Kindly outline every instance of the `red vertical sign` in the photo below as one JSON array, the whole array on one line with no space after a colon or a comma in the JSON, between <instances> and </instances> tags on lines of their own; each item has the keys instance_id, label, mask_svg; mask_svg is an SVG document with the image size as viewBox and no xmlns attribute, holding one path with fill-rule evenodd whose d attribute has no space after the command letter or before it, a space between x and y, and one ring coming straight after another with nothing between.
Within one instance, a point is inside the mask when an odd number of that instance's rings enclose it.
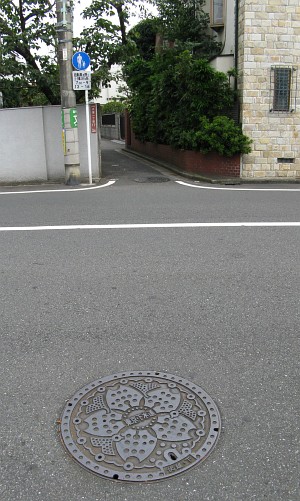
<instances>
[{"instance_id":1,"label":"red vertical sign","mask_svg":"<svg viewBox=\"0 0 300 501\"><path fill-rule=\"evenodd\" d=\"M91 125L90 123L91 129L91 133L96 133L97 131L97 115L96 104L91 104L90 107L90 115Z\"/></svg>"}]
</instances>

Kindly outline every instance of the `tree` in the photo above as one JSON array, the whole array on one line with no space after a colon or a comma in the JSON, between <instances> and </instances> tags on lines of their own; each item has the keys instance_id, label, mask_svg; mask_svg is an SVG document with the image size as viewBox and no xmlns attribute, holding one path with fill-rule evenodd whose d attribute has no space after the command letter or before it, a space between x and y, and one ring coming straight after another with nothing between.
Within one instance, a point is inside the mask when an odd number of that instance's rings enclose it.
<instances>
[{"instance_id":1,"label":"tree","mask_svg":"<svg viewBox=\"0 0 300 501\"><path fill-rule=\"evenodd\" d=\"M199 150L205 153L212 150L230 156L236 153L248 153L250 149L250 141L242 132L241 128L225 115L225 111L233 104L234 92L230 87L228 76L213 69L207 60L196 58L191 55L189 51L179 53L172 48L158 52L151 60L136 58L126 66L127 82L131 91L130 107L133 130L139 140L162 144L167 144L177 148Z\"/></svg>"},{"instance_id":2,"label":"tree","mask_svg":"<svg viewBox=\"0 0 300 501\"><path fill-rule=\"evenodd\" d=\"M102 80L109 79L109 70L113 64L118 64L122 63L129 57L136 53L136 45L132 38L128 35L128 25L129 19L139 11L141 15L146 15L148 5L152 4L154 0L148 0L144 1L138 0L93 0L90 6L83 11L83 16L87 19L93 20L93 25L82 32L81 38L78 42L79 46L85 46L85 50L89 53L93 62L93 71L98 72Z\"/></svg>"},{"instance_id":3,"label":"tree","mask_svg":"<svg viewBox=\"0 0 300 501\"><path fill-rule=\"evenodd\" d=\"M55 4L54 0L0 0L0 89L4 96L4 106L8 107L53 104L60 104L59 72L57 62L56 19ZM128 21L133 12L139 9L141 13L145 12L145 4L151 4L152 0L143 1L139 0L93 0L88 8L84 12L84 17L94 21L92 26L84 30L79 38L75 39L73 43L74 49L82 50L88 52L93 62L92 88L91 95L95 96L99 94L100 82L110 81L109 69L115 63L121 63L129 56L135 53L136 47L135 42L128 37ZM77 92L77 101L84 99L83 92Z\"/></svg>"},{"instance_id":4,"label":"tree","mask_svg":"<svg viewBox=\"0 0 300 501\"><path fill-rule=\"evenodd\" d=\"M215 151L222 155L232 156L237 153L249 153L251 141L242 133L242 129L228 116L236 98L236 93L231 89L228 75L213 69L209 62L220 50L220 45L210 33L209 26L209 16L203 9L206 0L156 0L159 14L154 26L161 42L153 51L153 25L143 22L132 30L132 38L136 43L139 55L126 62L124 74L131 93L129 101L133 131L138 140L170 145L176 148L196 150L204 153Z\"/></svg>"},{"instance_id":5,"label":"tree","mask_svg":"<svg viewBox=\"0 0 300 501\"><path fill-rule=\"evenodd\" d=\"M1 41L0 64L0 89L4 95L5 106L15 106L37 104L59 104L60 98L58 79L58 69L55 58L56 43L55 38L55 12L50 0L22 0L14 1L0 0L0 35Z\"/></svg>"},{"instance_id":6,"label":"tree","mask_svg":"<svg viewBox=\"0 0 300 501\"><path fill-rule=\"evenodd\" d=\"M56 16L54 0L0 0L0 89L4 96L4 106L8 107L53 104L60 104L59 70L57 63ZM92 95L99 93L99 82L108 77L107 67L115 61L121 60L123 47L127 42L126 24L130 11L129 6L138 3L132 0L117 2L102 1L93 1L90 8L86 10L86 17L94 18L95 22L93 27L84 31L82 36L74 41L74 47L89 52L93 61ZM119 20L119 25L103 18L104 15L109 16L115 11ZM77 101L84 99L83 92L77 92Z\"/></svg>"},{"instance_id":7,"label":"tree","mask_svg":"<svg viewBox=\"0 0 300 501\"><path fill-rule=\"evenodd\" d=\"M126 107L125 103L116 100L112 100L101 106L101 113L103 114L120 113L124 113Z\"/></svg>"},{"instance_id":8,"label":"tree","mask_svg":"<svg viewBox=\"0 0 300 501\"><path fill-rule=\"evenodd\" d=\"M169 41L173 41L179 50L189 50L197 57L206 58L210 58L218 53L221 47L214 37L210 34L209 29L210 18L208 14L202 9L206 2L205 0L156 0L156 4L158 9L159 14L161 35Z\"/></svg>"},{"instance_id":9,"label":"tree","mask_svg":"<svg viewBox=\"0 0 300 501\"><path fill-rule=\"evenodd\" d=\"M143 59L148 60L153 58L155 53L156 39L157 35L160 30L160 20L157 18L148 18L141 21L130 30L128 34L131 40L135 43L136 47L138 53Z\"/></svg>"},{"instance_id":10,"label":"tree","mask_svg":"<svg viewBox=\"0 0 300 501\"><path fill-rule=\"evenodd\" d=\"M108 82L111 77L109 71L113 64L127 61L133 58L139 53L146 58L151 58L155 51L153 44L156 31L161 31L163 35L176 42L178 46L185 44L184 49L190 44L194 52L203 57L208 57L211 53L216 51L217 45L207 34L208 18L197 5L202 6L204 0L198 0L192 9L191 4L180 0L92 0L90 6L83 11L84 17L93 21L92 26L83 30L82 35L73 42L74 48L88 52L93 62L92 95L97 96L100 82ZM56 18L53 0L0 0L0 36L1 40L0 61L0 89L4 95L5 106L19 106L39 104L56 104L60 103L59 74L57 63ZM145 15L147 5L157 4L160 15L159 22L147 19L138 24L137 28L128 33L128 23L131 16L138 10ZM78 92L76 97L80 102L83 93Z\"/></svg>"}]
</instances>

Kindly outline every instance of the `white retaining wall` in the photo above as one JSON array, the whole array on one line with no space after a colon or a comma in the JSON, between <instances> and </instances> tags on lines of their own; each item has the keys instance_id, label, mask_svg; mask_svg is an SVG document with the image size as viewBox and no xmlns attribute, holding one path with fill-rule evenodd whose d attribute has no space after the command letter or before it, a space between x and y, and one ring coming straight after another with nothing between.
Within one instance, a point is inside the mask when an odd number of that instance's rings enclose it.
<instances>
[{"instance_id":1,"label":"white retaining wall","mask_svg":"<svg viewBox=\"0 0 300 501\"><path fill-rule=\"evenodd\" d=\"M65 178L62 139L61 112L60 105L43 107L18 108L14 109L0 109L0 182L18 182L60 180ZM88 178L88 162L85 111L85 105L77 105L81 176L82 180ZM91 151L93 179L100 179L101 173L100 134L91 132Z\"/></svg>"}]
</instances>

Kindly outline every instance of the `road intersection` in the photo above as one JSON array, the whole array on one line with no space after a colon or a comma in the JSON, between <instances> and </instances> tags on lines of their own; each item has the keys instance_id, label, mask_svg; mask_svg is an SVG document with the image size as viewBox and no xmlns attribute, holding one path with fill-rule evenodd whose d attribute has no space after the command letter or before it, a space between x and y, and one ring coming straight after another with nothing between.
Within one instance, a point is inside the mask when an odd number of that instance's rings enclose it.
<instances>
[{"instance_id":1,"label":"road intersection","mask_svg":"<svg viewBox=\"0 0 300 501\"><path fill-rule=\"evenodd\" d=\"M49 501L138 501L142 497L147 501L207 501L298 501L300 496L299 473L299 304L300 190L297 185L209 186L184 179L121 152L122 145L107 142L103 154L104 177L99 186L75 189L40 187L0 188L0 271L1 281L0 364L2 393L0 413L1 460L0 499L7 501ZM182 475L157 483L132 484L99 478L80 467L63 449L59 435L59 423L65 403L79 388L102 376L129 370L160 370L183 377L202 387L212 396L221 413L222 431L217 447L204 462ZM168 182L157 182L159 177L168 177Z\"/></svg>"}]
</instances>

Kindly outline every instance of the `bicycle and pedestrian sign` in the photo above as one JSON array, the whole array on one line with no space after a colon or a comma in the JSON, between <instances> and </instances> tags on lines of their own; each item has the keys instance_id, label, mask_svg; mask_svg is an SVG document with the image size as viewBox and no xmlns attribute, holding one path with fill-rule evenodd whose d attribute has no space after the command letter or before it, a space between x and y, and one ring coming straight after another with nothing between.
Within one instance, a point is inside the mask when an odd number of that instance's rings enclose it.
<instances>
[{"instance_id":1,"label":"bicycle and pedestrian sign","mask_svg":"<svg viewBox=\"0 0 300 501\"><path fill-rule=\"evenodd\" d=\"M87 71L90 66L90 58L88 54L84 52L79 51L74 54L72 58L72 64L76 71L72 71L73 81L73 90L82 90L86 91L91 89L91 71Z\"/></svg>"},{"instance_id":2,"label":"bicycle and pedestrian sign","mask_svg":"<svg viewBox=\"0 0 300 501\"><path fill-rule=\"evenodd\" d=\"M72 64L75 69L72 73L73 85L73 90L81 90L85 91L86 117L87 146L88 158L89 184L92 184L92 168L91 155L90 132L89 127L90 119L89 104L89 100L88 91L91 90L91 79L90 58L88 54L84 52L79 51L74 54L72 58ZM77 123L77 115L76 117L76 125ZM73 124L72 127L76 127Z\"/></svg>"},{"instance_id":3,"label":"bicycle and pedestrian sign","mask_svg":"<svg viewBox=\"0 0 300 501\"><path fill-rule=\"evenodd\" d=\"M88 54L84 52L80 51L74 54L72 58L72 64L75 69L76 70L81 71L85 71L90 65L90 58Z\"/></svg>"}]
</instances>

